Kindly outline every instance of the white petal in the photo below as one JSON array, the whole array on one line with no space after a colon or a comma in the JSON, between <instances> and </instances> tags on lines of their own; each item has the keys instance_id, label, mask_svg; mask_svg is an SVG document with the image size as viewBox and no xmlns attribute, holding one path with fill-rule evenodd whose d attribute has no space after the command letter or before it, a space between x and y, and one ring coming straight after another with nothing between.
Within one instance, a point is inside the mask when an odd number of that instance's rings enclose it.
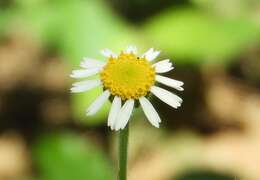
<instances>
[{"instance_id":1,"label":"white petal","mask_svg":"<svg viewBox=\"0 0 260 180\"><path fill-rule=\"evenodd\" d=\"M148 55L153 53L154 49L152 48L148 49L141 57L146 57Z\"/></svg>"},{"instance_id":2,"label":"white petal","mask_svg":"<svg viewBox=\"0 0 260 180\"><path fill-rule=\"evenodd\" d=\"M84 68L102 68L106 63L101 61L89 58L84 58L82 62L80 64L81 67Z\"/></svg>"},{"instance_id":3,"label":"white petal","mask_svg":"<svg viewBox=\"0 0 260 180\"><path fill-rule=\"evenodd\" d=\"M164 65L162 66L168 65L166 66L171 65L172 65L172 64L169 59L164 59L166 60L162 60L157 62L152 65L153 66L155 66L153 67Z\"/></svg>"},{"instance_id":4,"label":"white petal","mask_svg":"<svg viewBox=\"0 0 260 180\"><path fill-rule=\"evenodd\" d=\"M181 81L176 80L166 77L160 75L156 75L155 77L156 81L157 81L167 86L177 89L177 90L182 91L184 90L183 87L181 87L184 83Z\"/></svg>"},{"instance_id":5,"label":"white petal","mask_svg":"<svg viewBox=\"0 0 260 180\"><path fill-rule=\"evenodd\" d=\"M172 68L172 63L168 61L170 60L168 59L164 60L163 60L156 63L152 65L155 69L156 72L159 73L164 73L169 71L175 68L173 66Z\"/></svg>"},{"instance_id":6,"label":"white petal","mask_svg":"<svg viewBox=\"0 0 260 180\"><path fill-rule=\"evenodd\" d=\"M153 54L152 54L148 56L146 56L146 60L147 58L150 62L151 61L158 57L160 53L160 51L154 51Z\"/></svg>"},{"instance_id":7,"label":"white petal","mask_svg":"<svg viewBox=\"0 0 260 180\"><path fill-rule=\"evenodd\" d=\"M164 59L166 60L161 60L153 64L153 66L155 66L161 64L166 64L164 63L168 64L170 61L170 59Z\"/></svg>"},{"instance_id":8,"label":"white petal","mask_svg":"<svg viewBox=\"0 0 260 180\"><path fill-rule=\"evenodd\" d=\"M83 92L94 88L101 85L101 81L99 80L87 80L83 81L77 82L71 85L74 87L71 88L71 92L74 93Z\"/></svg>"},{"instance_id":9,"label":"white petal","mask_svg":"<svg viewBox=\"0 0 260 180\"><path fill-rule=\"evenodd\" d=\"M151 87L151 92L161 100L171 106L175 108L177 108L181 106L182 100L181 98L174 94L164 89L154 86Z\"/></svg>"},{"instance_id":10,"label":"white petal","mask_svg":"<svg viewBox=\"0 0 260 180\"><path fill-rule=\"evenodd\" d=\"M140 97L142 98L139 98L139 101L146 116L149 122L154 126L158 128L159 128L159 124L161 121L161 120L158 114L151 103L150 102L149 100L144 97Z\"/></svg>"},{"instance_id":11,"label":"white petal","mask_svg":"<svg viewBox=\"0 0 260 180\"><path fill-rule=\"evenodd\" d=\"M142 55L142 57L144 57L149 61L151 61L155 59L160 53L160 51L154 51L153 47L152 49L151 47L149 50Z\"/></svg>"},{"instance_id":12,"label":"white petal","mask_svg":"<svg viewBox=\"0 0 260 180\"><path fill-rule=\"evenodd\" d=\"M116 54L109 49L103 49L102 51L101 49L101 54L106 57L108 58L112 57L116 58L117 56L117 54Z\"/></svg>"},{"instance_id":13,"label":"white petal","mask_svg":"<svg viewBox=\"0 0 260 180\"><path fill-rule=\"evenodd\" d=\"M134 105L134 100L132 99L128 100L127 100L121 109L118 115L116 120L115 129L116 131L120 129L124 129L128 122L132 113Z\"/></svg>"},{"instance_id":14,"label":"white petal","mask_svg":"<svg viewBox=\"0 0 260 180\"><path fill-rule=\"evenodd\" d=\"M125 53L130 54L130 53L137 54L137 47L132 45L130 45L130 47L129 45L125 51Z\"/></svg>"},{"instance_id":15,"label":"white petal","mask_svg":"<svg viewBox=\"0 0 260 180\"><path fill-rule=\"evenodd\" d=\"M70 77L75 78L83 78L91 76L97 74L99 71L100 73L101 68L93 68L91 69L75 70L73 70L71 75L70 76Z\"/></svg>"},{"instance_id":16,"label":"white petal","mask_svg":"<svg viewBox=\"0 0 260 180\"><path fill-rule=\"evenodd\" d=\"M106 100L108 100L108 99L110 95L110 94L109 90L107 90L103 92L89 107L86 112L87 116L93 115L102 107Z\"/></svg>"},{"instance_id":17,"label":"white petal","mask_svg":"<svg viewBox=\"0 0 260 180\"><path fill-rule=\"evenodd\" d=\"M113 100L111 108L109 113L108 120L108 126L110 126L112 130L113 130L116 119L119 112L121 108L121 98L117 96L115 96Z\"/></svg>"},{"instance_id":18,"label":"white petal","mask_svg":"<svg viewBox=\"0 0 260 180\"><path fill-rule=\"evenodd\" d=\"M156 73L165 73L170 71L174 69L173 67L169 66L165 66L163 67L159 67L161 68L156 67L155 69Z\"/></svg>"}]
</instances>

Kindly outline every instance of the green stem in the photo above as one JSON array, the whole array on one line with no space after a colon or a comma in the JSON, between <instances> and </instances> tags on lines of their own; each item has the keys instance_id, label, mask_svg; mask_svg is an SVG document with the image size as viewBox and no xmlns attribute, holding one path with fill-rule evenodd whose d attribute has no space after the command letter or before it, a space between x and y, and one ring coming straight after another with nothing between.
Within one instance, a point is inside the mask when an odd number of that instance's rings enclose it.
<instances>
[{"instance_id":1,"label":"green stem","mask_svg":"<svg viewBox=\"0 0 260 180\"><path fill-rule=\"evenodd\" d=\"M119 166L118 179L121 180L127 180L127 154L128 142L129 128L127 124L126 128L125 128L119 132Z\"/></svg>"}]
</instances>

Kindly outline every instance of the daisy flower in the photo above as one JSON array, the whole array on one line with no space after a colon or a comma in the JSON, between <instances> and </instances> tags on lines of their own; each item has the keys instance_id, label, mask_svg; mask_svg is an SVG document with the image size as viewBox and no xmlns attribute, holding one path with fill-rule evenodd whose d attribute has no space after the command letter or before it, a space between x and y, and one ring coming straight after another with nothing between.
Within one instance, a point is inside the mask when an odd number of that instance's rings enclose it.
<instances>
[{"instance_id":1,"label":"daisy flower","mask_svg":"<svg viewBox=\"0 0 260 180\"><path fill-rule=\"evenodd\" d=\"M78 93L87 91L97 87L103 87L103 93L97 97L95 101L87 108L86 113L88 115L94 115L103 105L111 97L112 105L108 117L108 126L110 126L112 130L119 130L125 128L129 120L135 106L139 102L149 122L154 126L158 128L161 121L160 117L151 103L148 99L147 96L151 93L164 102L174 108L181 107L182 99L173 93L166 90L155 85L155 81L180 91L182 91L184 82L178 81L158 74L169 72L174 68L169 59L162 60L153 64L153 62L161 52L151 48L142 55L138 55L136 46L129 46L126 50L121 52L120 54L116 54L108 49L101 50L101 54L108 60L105 62L89 58L84 58L80 65L82 69L72 71L71 77L77 79L88 78L99 73L99 79L88 79L77 82L72 85L71 92Z\"/></svg>"}]
</instances>

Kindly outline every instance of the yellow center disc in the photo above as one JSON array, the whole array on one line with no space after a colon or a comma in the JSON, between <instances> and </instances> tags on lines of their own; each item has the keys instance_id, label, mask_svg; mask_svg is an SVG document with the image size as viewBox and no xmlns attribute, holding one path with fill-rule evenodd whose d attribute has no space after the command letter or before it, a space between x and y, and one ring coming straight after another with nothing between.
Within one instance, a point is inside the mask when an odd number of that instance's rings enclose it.
<instances>
[{"instance_id":1,"label":"yellow center disc","mask_svg":"<svg viewBox=\"0 0 260 180\"><path fill-rule=\"evenodd\" d=\"M105 89L109 89L112 94L113 95L121 97L123 100L132 99L138 99L139 97L147 95L148 92L155 81L155 70L145 58L140 58L133 54L128 54L122 53L116 58L110 58L107 64L101 72L100 74L103 85Z\"/></svg>"}]
</instances>

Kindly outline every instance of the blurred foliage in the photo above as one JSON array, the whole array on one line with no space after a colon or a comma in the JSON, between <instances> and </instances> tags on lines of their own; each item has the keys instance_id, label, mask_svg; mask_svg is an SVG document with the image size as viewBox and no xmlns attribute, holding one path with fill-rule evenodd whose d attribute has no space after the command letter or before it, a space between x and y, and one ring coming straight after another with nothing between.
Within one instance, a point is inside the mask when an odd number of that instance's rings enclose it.
<instances>
[{"instance_id":1,"label":"blurred foliage","mask_svg":"<svg viewBox=\"0 0 260 180\"><path fill-rule=\"evenodd\" d=\"M210 14L199 11L195 9L181 9L177 11L169 11L164 13L148 22L145 27L147 34L155 45L157 44L173 57L180 63L196 63L198 64L206 62L221 63L226 63L236 55L251 42L258 40L257 37L259 36L260 30L258 26L252 22L246 19L225 19L210 15Z\"/></svg>"},{"instance_id":2,"label":"blurred foliage","mask_svg":"<svg viewBox=\"0 0 260 180\"><path fill-rule=\"evenodd\" d=\"M120 49L118 48L125 46L130 42L135 43L135 33L132 28L124 23L116 16L112 12L102 1L83 0L65 1L57 0L51 1L43 0L39 1L27 0L17 0L15 8L9 10L12 11L12 17L2 18L2 24L5 26L16 26L11 23L13 22L21 26L20 28L27 32L32 32L45 46L57 50L72 67L78 67L80 61L84 56L100 58L102 56L97 56L100 49L107 47ZM85 108L91 103L92 97L97 97L102 90L98 89L89 93L83 93L79 95L73 95L72 98L75 119L83 119L85 123L98 124L100 119L103 122L108 109L107 105L100 114L97 116L86 119L85 114Z\"/></svg>"},{"instance_id":3,"label":"blurred foliage","mask_svg":"<svg viewBox=\"0 0 260 180\"><path fill-rule=\"evenodd\" d=\"M172 126L178 126L176 118L188 124L190 119L197 123L191 123L195 130L199 124L203 128L208 123L217 128L221 127L215 121L215 115L208 114L208 106L204 105L203 99L211 92L196 92L206 87L203 86L199 69L192 70L186 67L197 67L204 63L212 63L227 65L234 60L244 59L243 72L253 79L259 77L259 52L245 53L245 57L239 56L250 46L254 46L260 42L259 12L260 0L220 0L216 1L202 0L167 0L163 2L159 0L134 0L130 1L112 0L4 0L0 2L0 37L10 33L23 33L39 42L48 53L57 53L59 59L63 59L70 69L77 68L82 57L87 56L103 60L98 51L103 48L108 47L118 52L129 44L137 44L138 48L151 47L162 49L162 56L166 55L172 57L174 62L192 65L193 66L181 66L180 80L186 76L184 96L187 112L180 110L179 114L187 114L183 120L175 111L174 116L157 101L153 102L161 112L161 117L165 116L164 126L168 126L168 131L164 127L155 133L151 126L151 132L140 126L140 133L133 130L130 151L130 159L138 161L139 156L143 164L139 167L150 170L156 166L163 175L168 169L159 167L179 167L183 166L188 173L180 175L176 180L216 179L235 179L227 175L223 175L210 172L193 172L186 168L191 164L196 167L206 160L205 155L208 149L213 155L226 154L226 152L239 152L234 154L236 161L229 160L218 166L225 172L226 168L232 164L241 164L242 169L255 169L253 161L257 157L257 152L248 154L244 152L259 148L253 144L260 138L253 139L239 138L246 141L243 146L232 137L224 136L221 140L211 139L205 142L194 134L177 136L173 134L168 135L174 140L165 142L167 134L162 135L159 133L174 133ZM111 180L115 177L112 163L105 156L101 151L85 138L73 133L63 132L57 132L40 137L33 148L34 161L38 168L39 176L34 179L49 180L65 180L76 179ZM106 119L109 103L108 101L104 107L95 117L85 118L85 108L102 92L101 88L80 94L72 95L72 109L75 119L90 125L97 125L103 123ZM12 119L16 119L17 129L29 126L34 131L38 131L31 121L36 122L36 118L32 118L41 101L33 101L29 107L35 106L35 109L28 108L27 104L22 101L26 99L31 100L35 97L30 92L25 95L24 89L14 93L10 106L15 106L20 111L10 111ZM221 87L229 87L229 83L222 77L223 85L218 83L215 87L219 93L216 99L242 99L240 93L237 97L235 91L227 91L221 92ZM255 107L254 101L257 97L248 95L244 104L233 102L248 110L238 117L246 117L247 122L258 109L251 110L249 104ZM121 8L121 14L113 13L110 2L117 4L116 8ZM23 121L23 116L19 117L21 111L27 113L30 121ZM142 122L148 127L149 122L142 117ZM209 142L221 142L213 147ZM131 24L124 20L127 19L137 24ZM246 88L246 93L253 94L250 90ZM241 158L240 154L251 155ZM52 99L53 95L47 94L48 98ZM203 116L209 122L203 122ZM143 112L139 108L136 113ZM249 127L258 127L253 124ZM232 114L228 119L232 120ZM221 108L222 104L216 106ZM76 129L79 126L72 126ZM233 103L227 107L232 107ZM124 19L123 16L129 16Z\"/></svg>"},{"instance_id":4,"label":"blurred foliage","mask_svg":"<svg viewBox=\"0 0 260 180\"><path fill-rule=\"evenodd\" d=\"M135 36L131 27L127 25L116 16L112 12L105 4L103 1L81 0L67 1L56 0L50 1L44 0L40 1L22 0L18 0L17 17L27 28L35 34L39 36L42 41L49 46L57 48L60 53L74 66L78 66L80 61L84 56L97 57L97 51L104 47L119 48L133 41Z\"/></svg>"},{"instance_id":5,"label":"blurred foliage","mask_svg":"<svg viewBox=\"0 0 260 180\"><path fill-rule=\"evenodd\" d=\"M259 43L260 28L252 19L250 15L254 10L255 4L260 3L255 0L237 0L226 1L222 0L218 1L196 0L184 1L176 0L172 2L167 0L166 5L157 0L149 1L145 0L139 1L123 1L111 0L114 4L118 4L122 9L122 15L129 16L128 19L142 19L138 16L151 16L149 20L142 25L133 26L126 22L113 12L109 5L110 1L100 0L37 0L12 0L0 11L0 33L11 31L21 31L29 34L38 40L51 51L56 51L63 57L70 68L77 68L81 59L86 56L103 60L98 54L99 49L107 47L118 51L130 44L136 44L140 47L153 47L162 49L164 53L171 56L176 63L188 63L198 65L202 63L221 63L226 65L236 56L251 43ZM108 104L94 117L85 118L85 109L102 90L97 89L90 92L72 96L72 108L75 119L88 124L99 124L105 121L105 116L108 111ZM149 13L142 12L145 6L149 6ZM231 17L224 12L233 12ZM167 10L161 11L167 7ZM138 11L135 9L141 7Z\"/></svg>"},{"instance_id":6,"label":"blurred foliage","mask_svg":"<svg viewBox=\"0 0 260 180\"><path fill-rule=\"evenodd\" d=\"M259 0L228 0L230 1L222 0L215 1L203 0L191 0L195 5L207 11L212 12L221 16L226 17L245 17L249 18L254 12L254 11L258 11Z\"/></svg>"},{"instance_id":7,"label":"blurred foliage","mask_svg":"<svg viewBox=\"0 0 260 180\"><path fill-rule=\"evenodd\" d=\"M170 7L175 8L173 9L178 8L184 5L189 5L191 4L190 0L163 0L163 4L161 0L132 0L128 1L120 0L108 0L117 12L119 12L121 16L125 18L129 21L134 23L141 24L146 20L152 16L154 16L164 10L169 8Z\"/></svg>"},{"instance_id":8,"label":"blurred foliage","mask_svg":"<svg viewBox=\"0 0 260 180\"><path fill-rule=\"evenodd\" d=\"M7 9L2 6L2 9L0 6L0 37L4 36L5 32L8 30L7 25L9 22L14 13L12 10L7 8Z\"/></svg>"},{"instance_id":9,"label":"blurred foliage","mask_svg":"<svg viewBox=\"0 0 260 180\"><path fill-rule=\"evenodd\" d=\"M40 138L37 143L34 147L34 153L33 153L36 165L38 165L40 175L40 179L45 180L68 180L77 179L110 180L114 179L113 170L112 165L101 151L93 146L90 142L83 138L71 133L58 133L56 134L50 134Z\"/></svg>"}]
</instances>

